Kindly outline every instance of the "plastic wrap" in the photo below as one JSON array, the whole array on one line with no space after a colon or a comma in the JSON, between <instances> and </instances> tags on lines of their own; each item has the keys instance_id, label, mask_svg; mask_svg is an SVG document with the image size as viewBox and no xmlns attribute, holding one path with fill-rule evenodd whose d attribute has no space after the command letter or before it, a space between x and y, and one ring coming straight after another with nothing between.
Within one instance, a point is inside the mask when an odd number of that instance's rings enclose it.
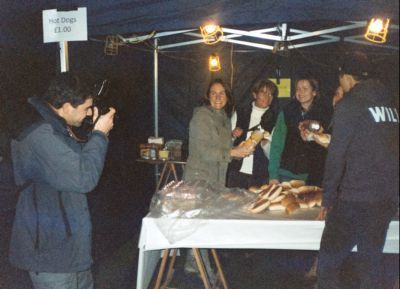
<instances>
[{"instance_id":1,"label":"plastic wrap","mask_svg":"<svg viewBox=\"0 0 400 289\"><path fill-rule=\"evenodd\" d=\"M234 217L238 212L242 212L245 205L255 200L255 195L245 190L236 188L232 189L216 189L212 187L204 181L185 182L182 181L178 182L171 182L153 196L150 207L150 215L157 218L157 224L160 230L170 243L174 243L195 232L198 227L194 227L186 220L191 218L201 219L199 226L208 221L206 219ZM174 220L171 224L170 219ZM167 218L168 222L164 222Z\"/></svg>"}]
</instances>

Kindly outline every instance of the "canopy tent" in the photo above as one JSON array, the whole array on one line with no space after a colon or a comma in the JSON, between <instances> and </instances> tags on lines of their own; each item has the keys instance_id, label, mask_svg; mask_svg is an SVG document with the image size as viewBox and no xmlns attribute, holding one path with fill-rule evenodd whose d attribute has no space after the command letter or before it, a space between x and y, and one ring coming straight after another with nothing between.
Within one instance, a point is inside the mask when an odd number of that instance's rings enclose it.
<instances>
[{"instance_id":1,"label":"canopy tent","mask_svg":"<svg viewBox=\"0 0 400 289\"><path fill-rule=\"evenodd\" d=\"M182 69L192 71L196 68L188 68L188 63L175 62L176 70L174 76L165 74L163 69L171 69L170 62L161 59L159 64L157 60L157 55L178 57L188 51L196 49L204 54L214 50L231 55L244 48L252 49L253 55L257 54L256 50L264 50L262 57L267 53L273 60L268 63L275 67L289 65L295 60L284 58L286 50L301 50L318 45L318 51L332 54L337 45L325 50L321 45L336 43L369 44L361 38L367 20L375 16L387 17L392 19L391 33L387 44L378 48L387 47L392 55L398 54L398 36L399 2L395 0L384 1L372 0L359 0L339 1L335 0L317 1L291 0L265 1L261 0L253 1L206 1L202 0L196 1L179 0L165 1L94 0L80 1L67 0L53 1L37 0L39 1L13 1L2 5L1 13L2 19L0 42L1 47L29 47L42 48L41 11L47 9L69 10L78 7L87 7L88 15L88 30L90 39L103 41L106 35L120 35L121 44L136 43L150 39L155 59L153 68L147 61L144 65L154 71L155 134L158 134L157 124L158 94L162 95L163 106L160 113L166 115L171 112L171 105L165 102L170 101L175 105L181 105L182 100L172 100L171 95L176 94L178 98L185 94L191 93L199 96L207 78L191 73L192 77L201 82L200 89L193 89L194 84L185 75L179 85L186 81L186 91L173 91L168 87L162 87L159 93L158 85L162 83L161 77L175 86ZM222 26L225 36L222 43L213 47L198 45L194 49L192 44L202 44L198 31L199 26L212 20ZM244 97L250 86L242 84L262 75L261 71L266 68L261 66L245 79L234 79L242 86L235 88L238 100ZM178 114L184 110L184 119L178 121L180 127L187 125L193 98L189 98ZM220 75L233 79L232 73L225 72ZM276 56L271 53L278 48L282 53ZM283 76L290 73L282 70ZM170 118L169 123L178 123ZM228 60L232 67L232 56ZM242 72L247 67L242 64ZM237 62L236 71L241 63ZM249 52L243 50L243 55ZM253 61L251 67L256 67Z\"/></svg>"},{"instance_id":2,"label":"canopy tent","mask_svg":"<svg viewBox=\"0 0 400 289\"><path fill-rule=\"evenodd\" d=\"M251 26L262 26L273 23L281 23L328 20L332 21L364 21L378 15L391 18L394 23L398 23L399 2L395 0L382 1L376 0L357 0L339 1L335 0L315 1L293 0L273 0L269 1L259 0L246 1L230 0L209 1L203 0L194 1L180 0L157 1L149 0L145 1L135 0L89 0L83 1L65 0L53 1L47 0L25 1L2 1L1 10L2 21L11 25L17 26L24 23L28 24L31 20L41 16L41 11L47 9L72 9L79 6L88 7L88 18L89 32L91 36L97 35L135 33L178 30L198 27L207 21L213 20L226 27Z\"/></svg>"},{"instance_id":3,"label":"canopy tent","mask_svg":"<svg viewBox=\"0 0 400 289\"><path fill-rule=\"evenodd\" d=\"M188 137L188 127L193 108L198 105L211 78L220 77L230 81L235 102L239 105L251 100L249 93L252 84L258 79L275 77L292 78L303 69L312 71L320 80L323 98L328 101L337 84L337 62L342 52L361 48L373 56L373 63L387 84L391 85L394 95L398 96L399 86L398 30L391 30L386 49L381 45L367 46L360 36L363 32L363 22L374 16L380 15L391 18L395 29L399 23L399 2L395 0L350 0L346 1L328 0L323 1L289 0L210 1L170 0L157 1L147 0L89 0L85 1L65 0L6 1L0 0L0 122L1 130L4 124L18 128L18 123L25 119L26 98L34 94L40 94L57 70L58 49L55 44L43 44L42 27L42 9L74 9L78 7L87 7L89 42L70 42L70 60L71 70L81 69L110 80L109 103L117 108L119 117L112 133L105 175L112 177L102 179L106 188L112 182L113 192L102 196L110 202L127 199L126 187L140 185L143 195L134 197L147 207L153 167L146 168L131 161L136 158L139 144L145 142L159 122L159 134L167 140L175 138L186 141ZM215 46L202 45L199 35L199 26L210 20L214 20L224 28L226 38ZM121 42L118 55L109 57L103 53L106 35L119 35ZM212 52L218 52L223 66L220 72L210 73L207 68L207 57ZM273 54L273 46L286 40L288 52L284 50ZM240 41L252 43L244 46ZM3 123L3 111L7 112Z\"/></svg>"},{"instance_id":4,"label":"canopy tent","mask_svg":"<svg viewBox=\"0 0 400 289\"><path fill-rule=\"evenodd\" d=\"M88 30L90 37L113 34L126 34L135 33L146 34L154 31L158 32L188 29L195 29L209 21L213 21L225 27L236 29L240 27L257 27L261 29L270 28L252 33L241 31L251 37L260 36L260 32L270 32L280 28L280 35L273 37L261 36L262 39L279 40L283 37L288 41L293 41L325 34L362 27L364 24L359 22L378 16L390 18L394 24L398 24L399 1L393 0L386 1L372 0L359 0L339 1L335 0L317 1L291 0L257 1L231 1L227 0L213 1L200 0L196 1L179 0L165 1L97 0L76 1L66 0L60 1L39 0L35 1L9 1L2 3L0 12L2 19L0 42L1 46L14 45L25 45L41 43L41 11L48 9L70 10L80 6L87 7L88 15ZM296 23L315 23L319 21L331 21L331 25L326 29L314 26L311 33L295 26ZM323 36L324 43L339 41L341 37L335 36ZM238 30L225 31L232 33L226 40L231 42L240 43L235 40ZM347 35L345 41L359 41ZM272 45L267 45L263 48L272 49ZM359 21L348 24L348 21ZM297 44L297 48L304 47Z\"/></svg>"}]
</instances>

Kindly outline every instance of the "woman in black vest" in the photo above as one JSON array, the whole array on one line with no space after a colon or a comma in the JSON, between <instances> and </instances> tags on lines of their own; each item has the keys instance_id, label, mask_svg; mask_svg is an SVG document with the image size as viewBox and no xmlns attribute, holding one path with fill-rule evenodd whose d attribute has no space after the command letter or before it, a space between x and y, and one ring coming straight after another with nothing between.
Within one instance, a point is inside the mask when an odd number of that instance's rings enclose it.
<instances>
[{"instance_id":1,"label":"woman in black vest","mask_svg":"<svg viewBox=\"0 0 400 289\"><path fill-rule=\"evenodd\" d=\"M319 121L325 131L329 125L332 113L332 109L322 104L319 100L319 86L317 81L313 78L302 78L297 80L296 85L296 95L278 116L277 122L272 137L269 167L270 183L276 183L293 179L305 180L309 184L320 185L322 181L324 164L326 155L326 150L314 142L310 141L304 141L301 137L299 129L299 123L305 120L314 120Z\"/></svg>"},{"instance_id":2,"label":"woman in black vest","mask_svg":"<svg viewBox=\"0 0 400 289\"><path fill-rule=\"evenodd\" d=\"M233 145L238 145L249 137L252 130L259 127L271 133L276 121L278 113L278 88L271 80L260 80L252 87L252 98L255 100L245 106L238 108L236 112L236 122L232 119L232 127L236 128L231 132L235 140ZM263 140L260 145L257 145L253 154L245 158L241 159L232 160L229 165L227 177L227 187L237 187L246 189L252 186L259 186L268 182L268 164L269 144L267 140Z\"/></svg>"}]
</instances>

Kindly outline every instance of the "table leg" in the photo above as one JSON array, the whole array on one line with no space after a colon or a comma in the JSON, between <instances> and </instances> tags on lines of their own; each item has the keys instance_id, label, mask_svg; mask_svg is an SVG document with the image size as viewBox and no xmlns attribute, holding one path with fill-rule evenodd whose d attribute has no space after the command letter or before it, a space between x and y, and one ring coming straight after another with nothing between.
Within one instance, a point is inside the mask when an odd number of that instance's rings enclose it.
<instances>
[{"instance_id":1,"label":"table leg","mask_svg":"<svg viewBox=\"0 0 400 289\"><path fill-rule=\"evenodd\" d=\"M164 185L168 184L169 179L171 174L171 165L170 163L166 163L167 167L168 165L167 171L167 175L164 181Z\"/></svg>"},{"instance_id":2,"label":"table leg","mask_svg":"<svg viewBox=\"0 0 400 289\"><path fill-rule=\"evenodd\" d=\"M171 166L171 170L172 170L175 181L178 181L178 177L175 165L176 164L172 163L169 165Z\"/></svg>"},{"instance_id":3,"label":"table leg","mask_svg":"<svg viewBox=\"0 0 400 289\"><path fill-rule=\"evenodd\" d=\"M160 176L156 189L156 191L159 191L160 188L162 183L163 183L164 176L167 168L167 163L168 165L167 161L163 166Z\"/></svg>"},{"instance_id":4,"label":"table leg","mask_svg":"<svg viewBox=\"0 0 400 289\"><path fill-rule=\"evenodd\" d=\"M160 287L163 276L164 270L165 272L165 267L168 257L169 253L169 249L164 249L164 251L163 255L162 260L159 271L154 289L159 289Z\"/></svg>"},{"instance_id":5,"label":"table leg","mask_svg":"<svg viewBox=\"0 0 400 289\"><path fill-rule=\"evenodd\" d=\"M172 249L172 257L170 258L170 262L168 268L167 275L165 281L161 287L161 288L165 288L168 286L172 279L174 271L174 266L177 254L178 249Z\"/></svg>"},{"instance_id":6,"label":"table leg","mask_svg":"<svg viewBox=\"0 0 400 289\"><path fill-rule=\"evenodd\" d=\"M228 287L226 279L223 272L221 264L219 258L215 249L211 249L211 252L217 268L218 274L219 277L224 287L224 289L228 289Z\"/></svg>"},{"instance_id":7,"label":"table leg","mask_svg":"<svg viewBox=\"0 0 400 289\"><path fill-rule=\"evenodd\" d=\"M205 269L199 249L195 248L192 248L195 259L203 282L204 286L205 289L211 289L210 283Z\"/></svg>"}]
</instances>

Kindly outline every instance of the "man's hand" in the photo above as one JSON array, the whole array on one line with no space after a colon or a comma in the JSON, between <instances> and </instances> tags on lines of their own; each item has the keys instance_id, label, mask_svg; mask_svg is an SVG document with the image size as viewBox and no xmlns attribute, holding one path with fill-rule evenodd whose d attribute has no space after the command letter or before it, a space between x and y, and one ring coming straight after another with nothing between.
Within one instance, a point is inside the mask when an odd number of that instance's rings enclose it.
<instances>
[{"instance_id":1,"label":"man's hand","mask_svg":"<svg viewBox=\"0 0 400 289\"><path fill-rule=\"evenodd\" d=\"M321 208L317 217L317 220L325 220L328 213L331 209L331 207L321 207Z\"/></svg>"},{"instance_id":2,"label":"man's hand","mask_svg":"<svg viewBox=\"0 0 400 289\"><path fill-rule=\"evenodd\" d=\"M236 127L232 132L232 136L233 138L237 138L241 136L243 133L243 129L239 128L241 127Z\"/></svg>"},{"instance_id":3,"label":"man's hand","mask_svg":"<svg viewBox=\"0 0 400 289\"><path fill-rule=\"evenodd\" d=\"M108 135L111 130L112 129L114 124L113 121L116 111L115 109L111 107L109 112L107 114L101 115L94 127L93 130L98 130L102 132L107 135ZM97 112L98 115L98 113L97 109L95 109L94 113L94 117Z\"/></svg>"}]
</instances>

